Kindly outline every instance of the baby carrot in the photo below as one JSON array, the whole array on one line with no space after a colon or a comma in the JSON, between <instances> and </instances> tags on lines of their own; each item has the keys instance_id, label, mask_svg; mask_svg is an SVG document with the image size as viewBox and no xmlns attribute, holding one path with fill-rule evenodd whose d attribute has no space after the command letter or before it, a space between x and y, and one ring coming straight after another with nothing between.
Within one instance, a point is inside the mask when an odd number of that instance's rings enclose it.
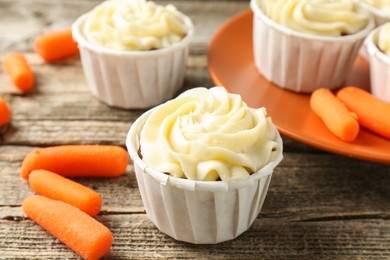
<instances>
[{"instance_id":1,"label":"baby carrot","mask_svg":"<svg viewBox=\"0 0 390 260\"><path fill-rule=\"evenodd\" d=\"M72 33L70 27L65 29L59 30L51 32L38 36L34 42L34 46L35 52L41 56L45 61L50 62L70 57L79 53L78 44L72 39Z\"/></svg>"},{"instance_id":2,"label":"baby carrot","mask_svg":"<svg viewBox=\"0 0 390 260\"><path fill-rule=\"evenodd\" d=\"M118 146L104 145L65 145L61 146L56 146L38 149L32 151L24 158L21 169L21 175L24 179L28 179L29 174L34 170L40 169L49 170L65 177L113 177L121 175L125 172L128 161L128 156L126 150Z\"/></svg>"},{"instance_id":3,"label":"baby carrot","mask_svg":"<svg viewBox=\"0 0 390 260\"><path fill-rule=\"evenodd\" d=\"M6 102L3 98L0 97L0 127L2 127L9 123L11 115L10 109L9 108Z\"/></svg>"},{"instance_id":4,"label":"baby carrot","mask_svg":"<svg viewBox=\"0 0 390 260\"><path fill-rule=\"evenodd\" d=\"M390 104L375 97L369 93L364 90L357 87L349 86L350 87L345 87L338 91L337 96L347 107L351 111L357 114L360 125L371 131L388 139L390 139Z\"/></svg>"},{"instance_id":5,"label":"baby carrot","mask_svg":"<svg viewBox=\"0 0 390 260\"><path fill-rule=\"evenodd\" d=\"M78 208L86 213L92 217L99 213L102 205L102 200L99 194L85 186L52 172L44 170L33 170L29 176L29 183L31 187L37 194L42 195L50 199L59 200L74 206Z\"/></svg>"},{"instance_id":6,"label":"baby carrot","mask_svg":"<svg viewBox=\"0 0 390 260\"><path fill-rule=\"evenodd\" d=\"M355 115L353 113L349 112L345 105L339 100L336 97L329 89L320 88L313 92L310 98L310 104L311 108L322 120L331 132L342 140L347 142L351 142L355 140L359 132L359 125Z\"/></svg>"},{"instance_id":7,"label":"baby carrot","mask_svg":"<svg viewBox=\"0 0 390 260\"><path fill-rule=\"evenodd\" d=\"M4 56L3 61L3 65L5 70L10 77L15 86L24 92L28 91L33 87L34 83L34 75L28 63L23 54L14 52L8 54Z\"/></svg>"},{"instance_id":8,"label":"baby carrot","mask_svg":"<svg viewBox=\"0 0 390 260\"><path fill-rule=\"evenodd\" d=\"M109 229L99 222L84 212L73 206L63 202L54 200L38 195L34 195L24 200L23 205L23 209L26 215L38 224L43 228L81 256L86 259L98 259L105 255L109 250L112 244L113 237Z\"/></svg>"}]
</instances>

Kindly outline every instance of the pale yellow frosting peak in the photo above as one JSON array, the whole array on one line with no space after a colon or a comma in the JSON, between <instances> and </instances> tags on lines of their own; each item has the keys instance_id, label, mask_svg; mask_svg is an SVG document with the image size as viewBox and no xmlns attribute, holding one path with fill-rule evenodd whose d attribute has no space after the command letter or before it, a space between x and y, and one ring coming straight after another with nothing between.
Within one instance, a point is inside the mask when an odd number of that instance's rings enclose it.
<instances>
[{"instance_id":1,"label":"pale yellow frosting peak","mask_svg":"<svg viewBox=\"0 0 390 260\"><path fill-rule=\"evenodd\" d=\"M95 7L88 15L83 28L83 36L90 42L108 48L122 50L144 50L159 49L171 46L180 41L187 34L190 29L189 19L172 5L162 6L158 5L151 1L141 0L108 0Z\"/></svg>"},{"instance_id":2,"label":"pale yellow frosting peak","mask_svg":"<svg viewBox=\"0 0 390 260\"><path fill-rule=\"evenodd\" d=\"M202 88L195 88L187 91L176 98L155 108L148 118L141 132L140 144L143 160L146 164L159 171L181 178L212 181L219 179L227 181L247 178L250 174L257 171L267 164L275 151L277 144L274 140L276 136L274 127L264 108L255 109L247 107L239 95L230 94L222 87L214 87L210 89Z\"/></svg>"},{"instance_id":3,"label":"pale yellow frosting peak","mask_svg":"<svg viewBox=\"0 0 390 260\"><path fill-rule=\"evenodd\" d=\"M301 32L325 36L337 36L353 34L365 28L369 22L370 16L369 12L352 0L258 0L258 4L266 15L276 22L290 28Z\"/></svg>"}]
</instances>

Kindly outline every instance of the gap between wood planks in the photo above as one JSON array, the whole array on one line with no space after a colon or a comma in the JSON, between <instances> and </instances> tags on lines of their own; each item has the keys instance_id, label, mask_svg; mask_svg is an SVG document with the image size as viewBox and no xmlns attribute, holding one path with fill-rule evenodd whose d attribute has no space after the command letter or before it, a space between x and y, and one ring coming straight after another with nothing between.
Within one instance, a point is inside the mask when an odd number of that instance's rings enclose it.
<instances>
[{"instance_id":1,"label":"gap between wood planks","mask_svg":"<svg viewBox=\"0 0 390 260\"><path fill-rule=\"evenodd\" d=\"M311 215L297 219L295 212L294 213L282 214L267 214L261 213L257 216L256 220L267 219L280 219L278 220L286 219L286 222L318 222L341 221L368 220L390 220L390 214L383 212L375 212L363 214L329 214L325 216L311 216ZM146 214L144 209L139 208L133 211L121 211L105 210L101 210L98 216L129 215L144 215ZM0 220L19 222L29 220L29 218L22 215L18 215L7 215L0 217ZM21 205L0 205L0 210L3 208L16 208L18 212L22 212Z\"/></svg>"}]
</instances>

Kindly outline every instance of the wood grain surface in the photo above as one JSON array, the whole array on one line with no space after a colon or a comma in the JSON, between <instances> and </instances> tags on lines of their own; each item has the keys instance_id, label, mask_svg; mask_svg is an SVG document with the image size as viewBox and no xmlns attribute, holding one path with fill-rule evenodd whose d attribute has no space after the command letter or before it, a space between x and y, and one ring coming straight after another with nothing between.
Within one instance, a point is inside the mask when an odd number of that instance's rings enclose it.
<instances>
[{"instance_id":1,"label":"wood grain surface","mask_svg":"<svg viewBox=\"0 0 390 260\"><path fill-rule=\"evenodd\" d=\"M235 240L215 245L195 245L179 242L162 233L150 222L145 213L131 163L129 164L125 175L117 178L105 179L80 178L75 180L96 190L103 198L103 208L97 219L109 227L114 236L114 245L105 259L138 259L161 258L220 259L390 259L390 166L353 159L321 151L283 136L285 148L284 159L273 175L268 194L261 212L250 229ZM0 0L0 56L12 50L24 52L36 75L38 81L33 91L25 95L18 93L2 69L0 69L0 95L9 103L12 110L12 123L0 134L0 259L78 259L77 255L26 217L21 208L22 201L33 193L26 182L19 177L20 166L25 154L36 148L64 144L111 144L125 146L125 138L132 123L144 110L126 110L109 107L92 96L88 88L78 57L51 64L44 63L32 50L32 42L39 33L69 26L75 18L89 10L100 1L52 0ZM213 87L207 68L207 46L216 30L233 15L248 8L250 2L237 0L177 1L156 1L163 4L172 3L193 19L196 27L196 35L191 47L183 90L200 86Z\"/></svg>"}]
</instances>

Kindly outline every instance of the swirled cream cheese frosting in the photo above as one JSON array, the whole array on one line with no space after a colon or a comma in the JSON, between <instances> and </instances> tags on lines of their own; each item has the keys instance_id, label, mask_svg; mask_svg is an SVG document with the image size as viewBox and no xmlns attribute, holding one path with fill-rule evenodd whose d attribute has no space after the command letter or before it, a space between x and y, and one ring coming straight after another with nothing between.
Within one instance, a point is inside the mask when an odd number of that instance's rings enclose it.
<instances>
[{"instance_id":1,"label":"swirled cream cheese frosting","mask_svg":"<svg viewBox=\"0 0 390 260\"><path fill-rule=\"evenodd\" d=\"M247 178L250 174L260 169L269 162L277 146L275 140L275 130L270 118L266 116L265 108L254 109L248 107L238 95L228 93L223 87L214 87L210 89L202 88L196 88L186 91L176 98L155 108L149 116L141 132L140 147L144 162L159 171L181 178L185 178L193 180L210 181L218 180L227 181Z\"/></svg>"},{"instance_id":2,"label":"swirled cream cheese frosting","mask_svg":"<svg viewBox=\"0 0 390 260\"><path fill-rule=\"evenodd\" d=\"M352 0L258 0L258 3L265 14L274 21L282 25L297 31L312 34L326 36L339 36L353 34L365 28L369 22L370 16L369 12Z\"/></svg>"},{"instance_id":3,"label":"swirled cream cheese frosting","mask_svg":"<svg viewBox=\"0 0 390 260\"><path fill-rule=\"evenodd\" d=\"M374 7L378 9L382 9L390 12L390 0L362 0L365 2Z\"/></svg>"},{"instance_id":4,"label":"swirled cream cheese frosting","mask_svg":"<svg viewBox=\"0 0 390 260\"><path fill-rule=\"evenodd\" d=\"M390 56L390 22L387 22L389 23L384 24L379 31L378 38L378 46L381 51Z\"/></svg>"},{"instance_id":5,"label":"swirled cream cheese frosting","mask_svg":"<svg viewBox=\"0 0 390 260\"><path fill-rule=\"evenodd\" d=\"M146 50L159 49L171 46L183 39L190 29L191 25L189 18L179 11L172 5L162 6L158 5L151 1L141 0L108 0L95 7L88 15L83 27L83 36L90 42L108 48L120 50L134 50L141 51Z\"/></svg>"}]
</instances>

